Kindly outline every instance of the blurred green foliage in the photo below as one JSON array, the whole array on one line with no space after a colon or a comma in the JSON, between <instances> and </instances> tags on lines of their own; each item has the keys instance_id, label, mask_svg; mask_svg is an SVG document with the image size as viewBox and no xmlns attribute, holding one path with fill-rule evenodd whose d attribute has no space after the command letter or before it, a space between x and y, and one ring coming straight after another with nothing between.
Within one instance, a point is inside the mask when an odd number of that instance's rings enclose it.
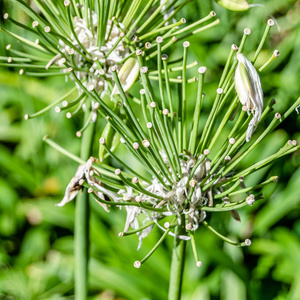
<instances>
[{"instance_id":1,"label":"blurred green foliage","mask_svg":"<svg viewBox=\"0 0 300 300\"><path fill-rule=\"evenodd\" d=\"M11 69L0 70L0 280L0 299L73 299L73 240L74 202L60 208L53 205L61 200L66 185L75 172L77 165L44 144L42 138L46 133L73 153L78 154L80 142L74 135L80 126L77 118L70 120L52 110L41 117L24 121L23 114L37 111L64 94L73 85L62 78L44 79L21 78ZM204 265L200 269L195 267L190 247L188 249L182 300L204 299L241 300L247 299L260 300L295 300L300 299L300 195L298 189L300 185L300 153L295 153L289 157L282 158L271 168L266 168L246 179L246 183L252 184L271 175L280 175L278 183L264 188L265 199L240 211L242 222L238 223L225 214L215 214L209 217L212 225L225 234L230 231L233 238L242 239L252 234L252 246L245 249L223 244L216 236L201 227L196 234L200 258ZM133 262L142 257L150 250L162 233L157 230L152 232L144 241L140 252L136 251L138 241L136 236L118 237L124 226L125 212L113 209L108 215L103 209L92 201L90 281L90 299L167 299L172 238L167 240L141 269L133 269ZM188 4L180 15L185 17L188 23L205 16L210 10L216 10L222 25L191 38L189 61L197 60L208 68L204 92L208 95L216 89L222 67L226 60L231 44L238 44L245 27L249 27L252 33L245 47L245 53L251 57L263 33L268 14L263 8L255 7L244 13L229 12L212 1L195 0ZM300 94L299 76L300 72L300 1L261 0L269 14L275 17L280 27L280 32L274 27L256 65L261 66L276 48L281 54L261 76L265 99L276 98L275 109L282 113ZM290 138L299 140L300 119L295 112L279 129L267 138L255 152L248 157L247 165L272 153ZM0 2L4 12L11 9L13 15L26 22L26 15L9 6L8 2ZM5 45L17 43L1 33L0 55L5 55ZM180 46L170 54L175 58L182 54ZM194 93L195 89L191 84L189 93ZM195 71L188 70L192 77Z\"/></svg>"}]
</instances>

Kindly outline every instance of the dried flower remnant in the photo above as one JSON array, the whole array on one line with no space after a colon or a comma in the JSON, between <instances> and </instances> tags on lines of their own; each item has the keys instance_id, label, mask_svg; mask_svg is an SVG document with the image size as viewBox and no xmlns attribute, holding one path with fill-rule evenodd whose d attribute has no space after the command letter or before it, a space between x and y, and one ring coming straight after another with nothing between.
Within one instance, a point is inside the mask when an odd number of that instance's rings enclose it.
<instances>
[{"instance_id":1,"label":"dried flower remnant","mask_svg":"<svg viewBox=\"0 0 300 300\"><path fill-rule=\"evenodd\" d=\"M250 205L263 198L261 188L277 180L277 176L273 176L253 186L247 185L247 176L272 163L277 158L300 149L297 143L288 142L274 154L245 168L240 168L240 161L247 163L246 156L253 151L267 135L273 131L300 103L300 97L285 114L273 113L272 106L276 103L272 100L263 108L263 99L258 74L252 65L242 54L246 39L250 32L246 29L239 47L232 45L227 62L206 118L204 126L200 128L202 112L209 105L203 106L204 96L203 92L206 67L202 66L198 70L197 80L187 78L187 69L198 65L194 63L187 64L188 43L184 42L182 47L183 55L182 64L176 66L169 64L167 56L162 53L161 43L157 43L157 70L151 71L143 55L136 56L139 63L142 88L138 99L124 92L120 94L126 118L122 120L112 115L107 120L120 135L121 141L128 151L128 160L120 158L111 151L106 138L102 137L99 142L109 156L124 167L124 171L119 168L109 174L104 162L96 166L108 172L101 186L109 191L106 195L111 201L104 200L96 197L98 201L111 206L125 207L127 214L124 229L120 236L138 233L140 247L143 239L150 233L152 228L156 226L163 232L161 238L147 256L134 264L139 267L147 260L168 234L184 241L190 240L196 250L194 231L202 224L225 241L238 246L250 245L249 238L242 242L235 242L222 235L209 225L207 216L211 213L230 212L233 218L240 222L238 209ZM186 99L187 84L197 84L197 94L194 100L190 99L194 106L194 114L192 118L188 116L185 101L179 102L170 91L173 85L181 85L181 99ZM258 120L265 120L266 116L274 114L272 121L256 139L251 139L246 146L245 141L249 135L251 123L258 125ZM155 97L152 81L158 81L160 96ZM113 77L117 85L121 86L116 70L112 69ZM132 163L131 154L142 164L141 168ZM195 261L197 266L201 266L195 249ZM252 119L245 114L250 109L254 115ZM237 111L232 126L230 117ZM174 75L174 71L182 72L180 78ZM241 100L244 109L237 109ZM238 89L239 96L235 95L234 86ZM133 109L133 100L139 107Z\"/></svg>"},{"instance_id":2,"label":"dried flower remnant","mask_svg":"<svg viewBox=\"0 0 300 300\"><path fill-rule=\"evenodd\" d=\"M80 165L77 170L74 176L71 180L66 189L65 194L61 202L55 205L62 207L67 203L71 201L75 198L79 191L83 189L84 182L97 189L97 192L93 192L101 199L106 201L105 195L109 196L116 201L117 199L111 192L103 187L101 181L99 180L100 174L91 165L96 162L95 158L91 157L84 165ZM106 211L108 211L107 204L97 201Z\"/></svg>"},{"instance_id":3,"label":"dried flower remnant","mask_svg":"<svg viewBox=\"0 0 300 300\"><path fill-rule=\"evenodd\" d=\"M253 132L254 132L254 127L260 119L263 108L263 93L259 76L255 68L247 58L240 52L237 56L238 64L236 68L234 80L235 82L235 88L242 104L247 107L248 114L250 110L253 114L253 117L248 126L246 138L246 141L249 142Z\"/></svg>"}]
</instances>

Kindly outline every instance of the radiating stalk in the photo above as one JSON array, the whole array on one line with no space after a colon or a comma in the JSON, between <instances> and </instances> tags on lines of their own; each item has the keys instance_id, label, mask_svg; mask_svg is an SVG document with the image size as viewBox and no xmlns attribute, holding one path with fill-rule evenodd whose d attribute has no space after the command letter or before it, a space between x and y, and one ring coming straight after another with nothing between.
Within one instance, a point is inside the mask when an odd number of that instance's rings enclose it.
<instances>
[{"instance_id":1,"label":"radiating stalk","mask_svg":"<svg viewBox=\"0 0 300 300\"><path fill-rule=\"evenodd\" d=\"M190 138L190 143L189 150L193 155L195 152L196 144L198 136L198 131L199 125L200 115L203 99L202 93L203 91L204 74L206 71L206 67L200 67L198 71L199 73L197 96L194 114L193 120L193 124L191 133Z\"/></svg>"},{"instance_id":2,"label":"radiating stalk","mask_svg":"<svg viewBox=\"0 0 300 300\"><path fill-rule=\"evenodd\" d=\"M160 13L163 6L167 4L168 0L167 0L160 4L160 5L151 15L145 22L142 26L140 26L136 33L139 35L141 33L152 23L156 16Z\"/></svg>"},{"instance_id":3,"label":"radiating stalk","mask_svg":"<svg viewBox=\"0 0 300 300\"><path fill-rule=\"evenodd\" d=\"M187 115L186 109L187 111L186 98L187 98L186 95L187 94L186 87L186 75L187 55L187 51L190 44L189 42L185 41L183 44L184 49L183 58L182 80L182 127L182 139L183 149L187 149Z\"/></svg>"},{"instance_id":4,"label":"radiating stalk","mask_svg":"<svg viewBox=\"0 0 300 300\"><path fill-rule=\"evenodd\" d=\"M271 27L275 24L273 20L271 19L269 19L262 38L253 58L252 63L253 65L256 61L256 60L260 53L263 46L270 31Z\"/></svg>"}]
</instances>

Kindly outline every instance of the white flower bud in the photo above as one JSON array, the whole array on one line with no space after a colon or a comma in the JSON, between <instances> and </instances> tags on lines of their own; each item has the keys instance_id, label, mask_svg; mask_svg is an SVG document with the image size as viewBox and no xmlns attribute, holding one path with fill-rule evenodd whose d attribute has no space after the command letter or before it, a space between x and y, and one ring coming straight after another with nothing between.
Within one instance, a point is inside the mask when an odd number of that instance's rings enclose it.
<instances>
[{"instance_id":1,"label":"white flower bud","mask_svg":"<svg viewBox=\"0 0 300 300\"><path fill-rule=\"evenodd\" d=\"M118 76L124 92L128 91L129 89L133 84L136 80L139 74L139 67L138 62L135 58L130 58L125 61L118 74ZM111 97L116 94L120 94L120 93L117 86L115 85L112 92Z\"/></svg>"},{"instance_id":2,"label":"white flower bud","mask_svg":"<svg viewBox=\"0 0 300 300\"><path fill-rule=\"evenodd\" d=\"M248 111L252 111L253 117L248 126L246 138L247 143L249 141L254 131L254 127L260 119L263 108L263 93L259 76L255 68L247 58L243 54L239 53L237 56L238 64L235 73L234 81L237 94L242 105L247 107Z\"/></svg>"},{"instance_id":3,"label":"white flower bud","mask_svg":"<svg viewBox=\"0 0 300 300\"><path fill-rule=\"evenodd\" d=\"M250 7L250 5L246 2L248 1L242 0L215 0L219 5L229 10L234 11L245 11L249 9Z\"/></svg>"}]
</instances>

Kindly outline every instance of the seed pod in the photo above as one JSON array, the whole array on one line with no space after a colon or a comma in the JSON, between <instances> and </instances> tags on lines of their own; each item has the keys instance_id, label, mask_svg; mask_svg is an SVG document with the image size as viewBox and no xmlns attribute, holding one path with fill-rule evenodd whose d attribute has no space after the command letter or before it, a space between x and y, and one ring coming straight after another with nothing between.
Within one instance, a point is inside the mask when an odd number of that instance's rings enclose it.
<instances>
[{"instance_id":1,"label":"seed pod","mask_svg":"<svg viewBox=\"0 0 300 300\"><path fill-rule=\"evenodd\" d=\"M221 6L231 11L245 11L249 9L250 7L250 5L246 2L248 1L242 0L215 0L215 2L219 4Z\"/></svg>"},{"instance_id":2,"label":"seed pod","mask_svg":"<svg viewBox=\"0 0 300 300\"><path fill-rule=\"evenodd\" d=\"M137 60L133 58L130 58L125 61L118 74L118 76L124 92L128 91L130 87L131 87L138 77L139 73L139 65ZM120 93L117 86L115 85L112 91L111 96L111 97L116 94L120 94Z\"/></svg>"},{"instance_id":3,"label":"seed pod","mask_svg":"<svg viewBox=\"0 0 300 300\"><path fill-rule=\"evenodd\" d=\"M248 115L250 111L253 113L253 117L248 126L246 139L247 143L250 139L254 131L254 127L260 119L263 108L263 93L259 76L255 68L247 58L243 54L239 53L237 56L238 64L236 68L234 80L235 84L235 88L238 95L240 101L242 105L246 106L248 110Z\"/></svg>"}]
</instances>

